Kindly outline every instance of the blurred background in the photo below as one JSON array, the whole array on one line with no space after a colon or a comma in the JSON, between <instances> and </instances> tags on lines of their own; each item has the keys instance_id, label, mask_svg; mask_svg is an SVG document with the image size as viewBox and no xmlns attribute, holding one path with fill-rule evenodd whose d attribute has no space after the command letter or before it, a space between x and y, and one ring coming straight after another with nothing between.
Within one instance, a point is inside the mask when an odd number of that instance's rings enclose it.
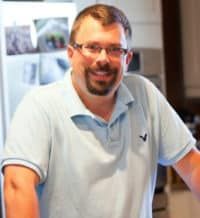
<instances>
[{"instance_id":1,"label":"blurred background","mask_svg":"<svg viewBox=\"0 0 200 218\"><path fill-rule=\"evenodd\" d=\"M35 87L50 83L62 78L69 67L66 51L70 29L77 12L85 7L94 3L103 3L112 4L122 9L128 17L131 23L133 31L132 47L134 50L134 56L127 73L135 73L143 75L152 81L162 92L181 117L197 140L197 147L200 148L200 30L199 18L200 20L200 1L198 0L123 0L108 0L104 1L98 0L50 0L42 1L37 0L33 1L0 1L0 155L9 125L16 108L26 92ZM153 205L153 210L154 218L195 218L199 217L200 211L200 204L191 194L184 183L171 167L165 168L159 166L158 171L158 177Z\"/></svg>"}]
</instances>

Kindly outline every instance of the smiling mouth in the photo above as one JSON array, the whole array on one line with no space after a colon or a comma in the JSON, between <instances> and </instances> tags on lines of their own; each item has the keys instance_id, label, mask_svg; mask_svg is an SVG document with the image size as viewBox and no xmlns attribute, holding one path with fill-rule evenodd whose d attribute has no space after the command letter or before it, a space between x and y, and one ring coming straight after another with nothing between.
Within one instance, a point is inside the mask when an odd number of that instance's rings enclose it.
<instances>
[{"instance_id":1,"label":"smiling mouth","mask_svg":"<svg viewBox=\"0 0 200 218\"><path fill-rule=\"evenodd\" d=\"M110 64L106 64L103 66L89 67L86 69L86 73L90 79L91 79L98 82L98 81L101 82L101 81L104 82L108 82L114 78L117 74L117 70L116 68L112 68L108 65Z\"/></svg>"},{"instance_id":2,"label":"smiling mouth","mask_svg":"<svg viewBox=\"0 0 200 218\"><path fill-rule=\"evenodd\" d=\"M91 74L92 77L98 80L103 80L108 79L113 76L113 73L112 72L102 71L92 71Z\"/></svg>"},{"instance_id":3,"label":"smiling mouth","mask_svg":"<svg viewBox=\"0 0 200 218\"><path fill-rule=\"evenodd\" d=\"M113 74L111 72L103 71L93 71L92 74L99 75L100 76L109 75Z\"/></svg>"},{"instance_id":4,"label":"smiling mouth","mask_svg":"<svg viewBox=\"0 0 200 218\"><path fill-rule=\"evenodd\" d=\"M117 80L117 70L115 69L102 69L104 68L100 69L96 68L97 69L88 68L86 71L86 84L88 89L92 94L99 95L103 96L108 94L114 85L116 80Z\"/></svg>"}]
</instances>

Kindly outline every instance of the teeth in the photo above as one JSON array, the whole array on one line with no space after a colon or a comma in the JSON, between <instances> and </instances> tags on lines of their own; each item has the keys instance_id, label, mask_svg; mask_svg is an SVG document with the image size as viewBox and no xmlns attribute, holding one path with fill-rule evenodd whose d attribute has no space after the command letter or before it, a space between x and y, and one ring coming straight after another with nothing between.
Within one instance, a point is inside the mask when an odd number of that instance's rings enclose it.
<instances>
[{"instance_id":1,"label":"teeth","mask_svg":"<svg viewBox=\"0 0 200 218\"><path fill-rule=\"evenodd\" d=\"M100 75L104 75L108 73L109 72L101 71L96 71L95 74Z\"/></svg>"}]
</instances>

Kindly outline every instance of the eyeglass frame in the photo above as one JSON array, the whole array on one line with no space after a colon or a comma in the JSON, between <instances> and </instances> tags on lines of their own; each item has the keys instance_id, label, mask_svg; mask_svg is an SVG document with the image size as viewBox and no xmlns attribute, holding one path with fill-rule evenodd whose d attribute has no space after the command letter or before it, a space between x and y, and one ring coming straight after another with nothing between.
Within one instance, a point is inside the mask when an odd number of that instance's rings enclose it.
<instances>
[{"instance_id":1,"label":"eyeglass frame","mask_svg":"<svg viewBox=\"0 0 200 218\"><path fill-rule=\"evenodd\" d=\"M131 49L119 47L112 46L108 47L103 47L96 44L91 44L93 43L89 44L90 43L86 44L80 44L75 42L72 46L76 49L80 49L84 54L83 49L84 47L88 53L92 55L93 54L94 56L94 54L98 56L101 52L103 50L105 50L107 55L114 58L118 58L122 56L122 55L126 55L129 51L133 51ZM117 55L115 55L111 53L115 51L111 49L120 49L121 53ZM93 48L92 47L90 48L86 46L90 46L88 45L95 46L94 51L93 51L88 50Z\"/></svg>"}]
</instances>

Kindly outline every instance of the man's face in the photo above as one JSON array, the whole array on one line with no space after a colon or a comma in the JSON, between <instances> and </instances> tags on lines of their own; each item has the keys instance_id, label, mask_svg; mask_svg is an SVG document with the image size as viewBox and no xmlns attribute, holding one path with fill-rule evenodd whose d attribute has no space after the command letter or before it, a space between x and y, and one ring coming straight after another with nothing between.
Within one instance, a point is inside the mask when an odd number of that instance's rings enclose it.
<instances>
[{"instance_id":1,"label":"man's face","mask_svg":"<svg viewBox=\"0 0 200 218\"><path fill-rule=\"evenodd\" d=\"M79 45L83 45L76 48L69 45L68 48L68 54L72 67L73 71L72 76L72 81L75 88L80 95L89 94L96 95L100 96L113 95L119 86L123 76L123 71L127 66L131 58L131 53L118 55L114 48L127 48L127 42L124 30L121 24L115 23L110 25L104 26L98 21L93 18L89 16L84 19L76 35L75 42Z\"/></svg>"}]
</instances>

